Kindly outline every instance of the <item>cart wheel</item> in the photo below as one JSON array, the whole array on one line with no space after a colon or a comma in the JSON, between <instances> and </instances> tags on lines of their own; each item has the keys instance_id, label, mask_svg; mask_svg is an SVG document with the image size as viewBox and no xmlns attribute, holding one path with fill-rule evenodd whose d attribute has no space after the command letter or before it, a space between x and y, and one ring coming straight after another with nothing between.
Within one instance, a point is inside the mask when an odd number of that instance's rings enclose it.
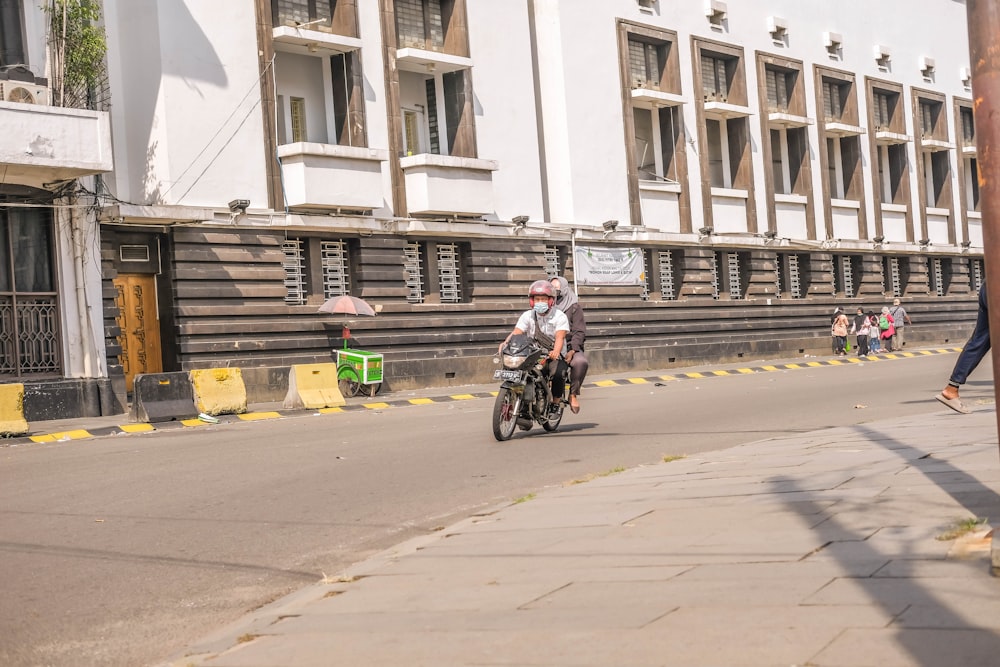
<instances>
[{"instance_id":1,"label":"cart wheel","mask_svg":"<svg viewBox=\"0 0 1000 667\"><path fill-rule=\"evenodd\" d=\"M338 382L341 393L344 397L349 397L358 396L361 392L360 378L356 370L352 367L348 365L343 365L338 368Z\"/></svg>"}]
</instances>

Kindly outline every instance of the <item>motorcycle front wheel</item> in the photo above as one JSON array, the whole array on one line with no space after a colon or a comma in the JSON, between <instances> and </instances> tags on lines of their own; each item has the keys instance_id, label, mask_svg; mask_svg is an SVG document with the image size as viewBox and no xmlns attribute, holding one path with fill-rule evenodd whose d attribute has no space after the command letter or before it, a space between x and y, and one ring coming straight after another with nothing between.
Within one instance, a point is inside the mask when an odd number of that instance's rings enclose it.
<instances>
[{"instance_id":1,"label":"motorcycle front wheel","mask_svg":"<svg viewBox=\"0 0 1000 667\"><path fill-rule=\"evenodd\" d=\"M565 405L560 404L556 412L551 412L549 418L542 423L543 429L548 432L553 432L559 427L563 414Z\"/></svg>"},{"instance_id":2,"label":"motorcycle front wheel","mask_svg":"<svg viewBox=\"0 0 1000 667\"><path fill-rule=\"evenodd\" d=\"M519 406L519 397L507 387L501 387L497 396L494 406L492 417L493 432L497 441L504 441L510 439L517 424L517 410Z\"/></svg>"}]
</instances>

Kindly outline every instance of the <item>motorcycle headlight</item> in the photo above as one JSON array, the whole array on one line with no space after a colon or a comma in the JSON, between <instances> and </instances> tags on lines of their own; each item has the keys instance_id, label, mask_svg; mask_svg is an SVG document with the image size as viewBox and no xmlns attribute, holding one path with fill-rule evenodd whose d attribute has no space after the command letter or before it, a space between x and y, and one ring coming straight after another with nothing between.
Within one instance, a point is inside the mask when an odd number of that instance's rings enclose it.
<instances>
[{"instance_id":1,"label":"motorcycle headlight","mask_svg":"<svg viewBox=\"0 0 1000 667\"><path fill-rule=\"evenodd\" d=\"M524 364L527 359L527 356L506 355L506 354L502 356L503 361L503 365L508 368L515 369L520 368Z\"/></svg>"}]
</instances>

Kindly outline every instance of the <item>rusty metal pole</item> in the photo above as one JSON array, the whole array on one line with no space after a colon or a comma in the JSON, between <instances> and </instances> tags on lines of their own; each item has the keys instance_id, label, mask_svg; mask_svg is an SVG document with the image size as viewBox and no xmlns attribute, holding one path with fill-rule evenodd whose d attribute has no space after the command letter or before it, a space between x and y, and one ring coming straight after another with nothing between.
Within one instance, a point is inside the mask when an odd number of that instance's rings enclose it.
<instances>
[{"instance_id":1,"label":"rusty metal pole","mask_svg":"<svg viewBox=\"0 0 1000 667\"><path fill-rule=\"evenodd\" d=\"M967 15L977 153L984 246L984 259L988 297L989 318L995 400L1000 406L1000 391L997 384L1000 373L1000 298L1000 197L1000 37L1000 0L967 0ZM994 530L991 542L991 574L1000 577L1000 531ZM1000 411L997 411L997 426L1000 433Z\"/></svg>"},{"instance_id":2,"label":"rusty metal pole","mask_svg":"<svg viewBox=\"0 0 1000 667\"><path fill-rule=\"evenodd\" d=\"M974 112L984 247L984 259L988 300L995 396L1000 406L1000 386L996 381L1000 376L1000 317L1000 0L966 0ZM998 431L1000 431L1000 411L997 411Z\"/></svg>"}]
</instances>

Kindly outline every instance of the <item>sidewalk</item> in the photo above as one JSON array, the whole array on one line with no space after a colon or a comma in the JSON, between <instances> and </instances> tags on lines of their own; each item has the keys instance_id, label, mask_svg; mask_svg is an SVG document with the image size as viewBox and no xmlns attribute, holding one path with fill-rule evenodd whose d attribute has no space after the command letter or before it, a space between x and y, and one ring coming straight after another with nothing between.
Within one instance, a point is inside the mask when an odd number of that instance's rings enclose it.
<instances>
[{"instance_id":1,"label":"sidewalk","mask_svg":"<svg viewBox=\"0 0 1000 667\"><path fill-rule=\"evenodd\" d=\"M177 656L170 665L252 666L411 665L684 666L986 666L1000 663L1000 581L991 577L990 539L985 526L956 539L940 539L962 519L1000 517L1000 467L994 406L983 406L966 416L938 410L927 415L782 437L639 468L542 493L536 497L467 519L434 535L409 541L259 610Z\"/></svg>"}]
</instances>

